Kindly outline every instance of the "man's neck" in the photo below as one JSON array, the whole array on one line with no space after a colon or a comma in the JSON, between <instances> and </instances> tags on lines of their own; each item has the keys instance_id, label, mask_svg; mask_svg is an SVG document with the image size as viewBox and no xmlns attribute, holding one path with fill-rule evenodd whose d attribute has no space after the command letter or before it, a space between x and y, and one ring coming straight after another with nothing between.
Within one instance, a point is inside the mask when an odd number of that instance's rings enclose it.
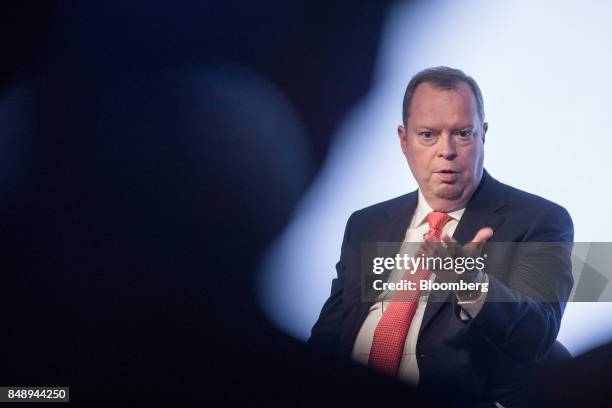
<instances>
[{"instance_id":1,"label":"man's neck","mask_svg":"<svg viewBox=\"0 0 612 408\"><path fill-rule=\"evenodd\" d=\"M475 190L475 188L467 194L467 195L456 200L450 200L438 197L427 193L420 189L422 196L426 201L429 206L435 211L443 212L447 213L465 208L467 204L471 198Z\"/></svg>"},{"instance_id":2,"label":"man's neck","mask_svg":"<svg viewBox=\"0 0 612 408\"><path fill-rule=\"evenodd\" d=\"M461 209L465 208L469 200L455 201L444 200L436 199L432 201L427 199L428 203L434 211L444 212L447 213Z\"/></svg>"}]
</instances>

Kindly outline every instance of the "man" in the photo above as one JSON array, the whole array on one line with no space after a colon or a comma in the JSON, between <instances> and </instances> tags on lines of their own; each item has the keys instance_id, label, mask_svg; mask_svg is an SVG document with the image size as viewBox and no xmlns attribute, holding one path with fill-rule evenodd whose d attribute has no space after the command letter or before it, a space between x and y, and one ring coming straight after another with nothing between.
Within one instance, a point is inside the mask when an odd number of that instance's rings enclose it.
<instances>
[{"instance_id":1,"label":"man","mask_svg":"<svg viewBox=\"0 0 612 408\"><path fill-rule=\"evenodd\" d=\"M354 212L348 221L331 293L312 332L309 344L319 350L340 353L419 387L425 391L462 401L469 406L519 406L525 403L527 385L532 376L568 358L569 354L556 339L564 307L572 287L570 256L573 228L569 214L559 205L495 181L483 168L485 135L489 126L484 119L483 97L476 82L459 70L446 67L425 69L413 77L406 90L403 105L403 126L398 127L400 145L419 187L418 191ZM567 244L536 249L527 245L520 251L497 251L495 265L462 277L463 281L488 285L488 291L447 291L417 292L413 302L390 302L380 297L372 301L361 301L361 244L367 242L402 242L423 242L421 250L449 255L440 242L450 243L456 241L463 246L462 254L473 253L477 246L494 242L524 243L550 242ZM444 282L456 281L458 275L435 272L429 278Z\"/></svg>"}]
</instances>

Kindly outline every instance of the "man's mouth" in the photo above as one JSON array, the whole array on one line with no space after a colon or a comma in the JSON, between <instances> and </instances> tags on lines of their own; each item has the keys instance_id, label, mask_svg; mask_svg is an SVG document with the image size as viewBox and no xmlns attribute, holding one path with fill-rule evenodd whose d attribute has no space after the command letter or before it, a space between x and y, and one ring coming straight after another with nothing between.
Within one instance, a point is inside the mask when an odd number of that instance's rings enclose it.
<instances>
[{"instance_id":1,"label":"man's mouth","mask_svg":"<svg viewBox=\"0 0 612 408\"><path fill-rule=\"evenodd\" d=\"M458 179L460 174L459 171L451 169L444 169L435 173L443 182L450 183L454 183Z\"/></svg>"}]
</instances>

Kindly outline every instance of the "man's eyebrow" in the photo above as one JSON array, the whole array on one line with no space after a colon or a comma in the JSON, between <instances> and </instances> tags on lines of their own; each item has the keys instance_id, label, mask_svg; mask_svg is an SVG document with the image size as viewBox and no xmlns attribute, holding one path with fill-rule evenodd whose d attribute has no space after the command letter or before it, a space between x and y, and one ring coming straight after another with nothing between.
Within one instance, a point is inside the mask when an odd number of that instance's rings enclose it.
<instances>
[{"instance_id":1,"label":"man's eyebrow","mask_svg":"<svg viewBox=\"0 0 612 408\"><path fill-rule=\"evenodd\" d=\"M472 130L476 128L476 126L472 124L464 124L466 125L452 127L452 131L463 130Z\"/></svg>"}]
</instances>

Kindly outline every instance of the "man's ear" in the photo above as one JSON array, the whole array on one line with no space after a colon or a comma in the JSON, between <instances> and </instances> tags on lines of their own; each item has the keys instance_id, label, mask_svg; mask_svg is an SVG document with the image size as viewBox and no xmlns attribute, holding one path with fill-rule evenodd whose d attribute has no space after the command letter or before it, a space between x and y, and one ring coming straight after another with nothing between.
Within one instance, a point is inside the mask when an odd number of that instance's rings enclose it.
<instances>
[{"instance_id":1,"label":"man's ear","mask_svg":"<svg viewBox=\"0 0 612 408\"><path fill-rule=\"evenodd\" d=\"M407 140L406 138L407 136L405 127L403 125L399 125L397 129L398 135L400 141L400 145L403 152L406 153L407 144Z\"/></svg>"},{"instance_id":2,"label":"man's ear","mask_svg":"<svg viewBox=\"0 0 612 408\"><path fill-rule=\"evenodd\" d=\"M488 130L488 124L489 123L485 122L483 124L483 136L482 134L483 143L484 145L485 140L485 136Z\"/></svg>"}]
</instances>

